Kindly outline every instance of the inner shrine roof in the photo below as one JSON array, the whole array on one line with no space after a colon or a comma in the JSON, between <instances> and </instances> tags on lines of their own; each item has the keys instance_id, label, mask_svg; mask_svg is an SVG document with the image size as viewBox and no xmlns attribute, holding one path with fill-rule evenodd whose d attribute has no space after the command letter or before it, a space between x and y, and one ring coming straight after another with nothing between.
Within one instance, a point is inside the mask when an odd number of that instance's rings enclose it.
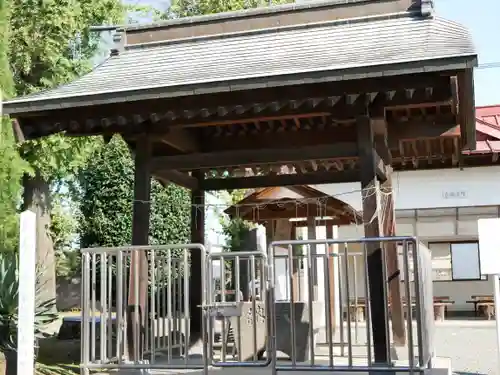
<instances>
[{"instance_id":1,"label":"inner shrine roof","mask_svg":"<svg viewBox=\"0 0 500 375\"><path fill-rule=\"evenodd\" d=\"M302 185L297 186L279 187L273 187L257 189L240 201L223 211L232 218L239 218L257 223L263 223L270 220L289 219L319 218L321 217L331 225L346 225L362 222L362 216L351 206L342 200L326 194L310 186Z\"/></svg>"},{"instance_id":2,"label":"inner shrine roof","mask_svg":"<svg viewBox=\"0 0 500 375\"><path fill-rule=\"evenodd\" d=\"M435 71L471 68L476 65L476 54L468 30L459 24L434 16L423 16L419 13L405 12L264 29L216 35L195 37L125 46L88 74L70 83L54 89L4 102L4 113L20 117L24 113L94 105L232 91L320 82L345 80Z\"/></svg>"}]
</instances>

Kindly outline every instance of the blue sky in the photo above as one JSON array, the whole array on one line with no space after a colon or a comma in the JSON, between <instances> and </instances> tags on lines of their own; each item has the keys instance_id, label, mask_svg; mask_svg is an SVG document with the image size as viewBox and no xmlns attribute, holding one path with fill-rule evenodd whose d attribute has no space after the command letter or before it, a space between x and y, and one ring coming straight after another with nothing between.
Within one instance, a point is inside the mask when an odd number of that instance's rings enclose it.
<instances>
[{"instance_id":1,"label":"blue sky","mask_svg":"<svg viewBox=\"0 0 500 375\"><path fill-rule=\"evenodd\" d=\"M500 23L498 20L500 12L500 0L434 0L436 8L437 15L458 22L469 28L478 52L480 64L491 63L496 63L500 66L500 51L499 44L497 39L500 34ZM478 68L475 72L475 98L477 106L495 104L500 104L500 89L496 88L500 81L500 67L484 69ZM147 4L155 7L159 9L167 9L171 0L123 0L129 4Z\"/></svg>"},{"instance_id":2,"label":"blue sky","mask_svg":"<svg viewBox=\"0 0 500 375\"><path fill-rule=\"evenodd\" d=\"M500 24L499 20L500 8L500 0L435 0L436 11L439 16L456 21L468 27L471 32L479 57L479 64L492 63L500 63L500 51L498 37L500 34ZM484 69L478 68L475 72L475 98L477 106L495 104L500 104L500 89L497 88L500 81L500 67L496 68Z\"/></svg>"}]
</instances>

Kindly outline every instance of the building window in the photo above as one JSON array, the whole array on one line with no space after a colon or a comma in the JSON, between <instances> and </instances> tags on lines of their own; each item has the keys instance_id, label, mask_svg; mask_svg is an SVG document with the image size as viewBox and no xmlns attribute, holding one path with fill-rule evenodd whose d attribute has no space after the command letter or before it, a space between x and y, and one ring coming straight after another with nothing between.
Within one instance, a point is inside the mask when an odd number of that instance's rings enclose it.
<instances>
[{"instance_id":1,"label":"building window","mask_svg":"<svg viewBox=\"0 0 500 375\"><path fill-rule=\"evenodd\" d=\"M478 242L440 242L438 243L429 243L429 247L432 255L433 277L433 281L456 281L479 280L486 280L486 276L481 276L480 272L479 253L479 249Z\"/></svg>"}]
</instances>

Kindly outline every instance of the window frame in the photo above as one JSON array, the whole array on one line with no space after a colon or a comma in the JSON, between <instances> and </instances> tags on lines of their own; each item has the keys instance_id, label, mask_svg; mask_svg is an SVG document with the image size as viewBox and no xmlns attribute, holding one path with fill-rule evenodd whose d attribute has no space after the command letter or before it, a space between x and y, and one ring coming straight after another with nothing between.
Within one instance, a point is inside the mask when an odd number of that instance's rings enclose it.
<instances>
[{"instance_id":1,"label":"window frame","mask_svg":"<svg viewBox=\"0 0 500 375\"><path fill-rule=\"evenodd\" d=\"M453 261L452 244L477 244L478 259L478 263L479 271L481 270L481 266L479 254L479 240L463 240L461 241L429 241L428 246L431 252L432 257L432 251L430 248L432 244L447 244L450 256L450 260L451 278L448 280L433 280L433 282L456 282L479 281L488 281L488 276L479 274L479 278L459 278L455 279L453 271Z\"/></svg>"}]
</instances>

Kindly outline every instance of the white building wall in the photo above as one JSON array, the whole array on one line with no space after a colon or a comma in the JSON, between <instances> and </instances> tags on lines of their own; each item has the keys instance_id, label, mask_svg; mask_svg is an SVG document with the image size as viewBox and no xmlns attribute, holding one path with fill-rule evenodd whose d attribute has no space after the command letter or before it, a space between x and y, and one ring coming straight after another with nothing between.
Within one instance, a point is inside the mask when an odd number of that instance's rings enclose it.
<instances>
[{"instance_id":1,"label":"white building wall","mask_svg":"<svg viewBox=\"0 0 500 375\"><path fill-rule=\"evenodd\" d=\"M425 243L443 241L464 241L477 240L477 219L485 217L498 217L500 202L500 166L469 168L463 170L455 169L396 172L393 177L393 186L397 220L396 225L397 235L416 236ZM491 283L487 281L434 281L434 296L448 296L456 302L452 309L463 310L471 310L473 305L465 303L472 295L493 294ZM346 202L358 210L362 209L360 183L316 185L315 188ZM364 236L362 222L357 225L339 227L339 238L358 238ZM355 283L360 296L364 296L364 267L362 261L357 261L357 283L351 277L350 288L352 293ZM351 244L349 251L358 253L361 249Z\"/></svg>"}]
</instances>

